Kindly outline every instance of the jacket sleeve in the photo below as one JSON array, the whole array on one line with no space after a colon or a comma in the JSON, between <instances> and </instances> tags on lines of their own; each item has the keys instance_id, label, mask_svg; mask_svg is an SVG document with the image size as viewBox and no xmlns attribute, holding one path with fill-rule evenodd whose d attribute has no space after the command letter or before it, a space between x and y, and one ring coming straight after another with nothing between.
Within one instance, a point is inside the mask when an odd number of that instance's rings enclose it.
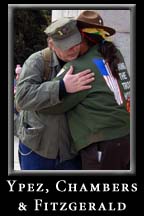
<instances>
[{"instance_id":1,"label":"jacket sleeve","mask_svg":"<svg viewBox=\"0 0 144 216\"><path fill-rule=\"evenodd\" d=\"M59 96L59 80L49 81L43 82L44 64L41 54L36 53L32 55L25 61L25 62L22 68L22 70L17 84L15 97L16 105L19 109L28 110L38 111L39 110L44 109L50 106L54 106L55 104L60 103Z\"/></svg>"},{"instance_id":2,"label":"jacket sleeve","mask_svg":"<svg viewBox=\"0 0 144 216\"><path fill-rule=\"evenodd\" d=\"M50 114L60 114L68 111L75 107L75 106L83 101L85 97L89 94L90 90L84 90L86 91L82 91L75 93L70 94L70 93L65 96L61 101L61 103L55 105L55 106L49 107L46 109L42 111ZM55 78L55 80L57 80L62 79L68 70L70 66L71 63L67 63L62 70L64 70L64 72L60 75ZM74 66L75 70L74 73L77 73L83 69L83 68L79 70L75 67Z\"/></svg>"},{"instance_id":3,"label":"jacket sleeve","mask_svg":"<svg viewBox=\"0 0 144 216\"><path fill-rule=\"evenodd\" d=\"M120 60L119 65L118 63L119 79L119 83L122 95L123 95L125 105L128 112L130 112L130 76L127 70L126 64L123 56L120 50L119 49L117 53Z\"/></svg>"}]
</instances>

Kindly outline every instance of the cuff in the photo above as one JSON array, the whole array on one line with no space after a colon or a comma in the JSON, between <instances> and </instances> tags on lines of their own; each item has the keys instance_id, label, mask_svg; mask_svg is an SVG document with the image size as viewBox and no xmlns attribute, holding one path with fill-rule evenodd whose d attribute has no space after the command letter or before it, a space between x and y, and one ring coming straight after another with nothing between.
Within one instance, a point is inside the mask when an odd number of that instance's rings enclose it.
<instances>
[{"instance_id":1,"label":"cuff","mask_svg":"<svg viewBox=\"0 0 144 216\"><path fill-rule=\"evenodd\" d=\"M59 99L62 100L67 94L65 86L63 79L60 80L59 91Z\"/></svg>"}]
</instances>

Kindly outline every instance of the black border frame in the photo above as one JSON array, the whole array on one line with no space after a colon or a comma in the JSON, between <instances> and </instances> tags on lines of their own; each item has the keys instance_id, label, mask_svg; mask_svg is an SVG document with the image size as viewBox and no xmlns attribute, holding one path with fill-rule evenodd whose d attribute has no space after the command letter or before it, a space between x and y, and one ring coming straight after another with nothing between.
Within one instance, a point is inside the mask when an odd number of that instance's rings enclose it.
<instances>
[{"instance_id":1,"label":"black border frame","mask_svg":"<svg viewBox=\"0 0 144 216\"><path fill-rule=\"evenodd\" d=\"M80 4L76 5L71 4L67 6L63 4L59 5L45 4L9 4L8 7L8 84L9 82L8 89L8 127L8 175L11 176L27 175L25 176L34 175L40 175L38 176L45 175L83 175L87 174L88 175L125 175L136 175L136 156L135 133L135 120L134 116L135 110L135 75L136 75L134 70L135 66L135 58L134 54L135 48L135 30L136 28L135 23L136 9L136 5L134 4L93 4L89 6ZM11 70L13 63L12 59L13 53L13 48L12 37L13 33L12 22L12 17L13 9L18 8L27 8L29 9L34 7L37 9L45 9L47 8L51 10L54 9L77 9L91 9L114 10L130 10L131 14L130 15L130 27L131 31L130 36L130 49L131 47L130 57L131 91L131 129L130 133L131 135L130 139L132 144L131 153L131 159L132 163L130 171L119 171L121 170L113 171L110 170L106 171L94 171L90 170L88 171L80 170L72 171L68 170L64 171L50 171L46 170L42 171L41 170L37 171L25 171L19 170L21 171L14 170L14 151L13 118L13 74Z\"/></svg>"}]
</instances>

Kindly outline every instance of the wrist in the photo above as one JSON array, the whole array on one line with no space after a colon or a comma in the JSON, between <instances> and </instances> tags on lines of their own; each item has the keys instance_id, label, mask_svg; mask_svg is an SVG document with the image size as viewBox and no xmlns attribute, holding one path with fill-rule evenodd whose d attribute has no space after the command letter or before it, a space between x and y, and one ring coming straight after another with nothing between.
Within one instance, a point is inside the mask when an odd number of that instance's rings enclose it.
<instances>
[{"instance_id":1,"label":"wrist","mask_svg":"<svg viewBox=\"0 0 144 216\"><path fill-rule=\"evenodd\" d=\"M63 80L63 79L60 80L59 89L59 98L60 100L64 98L67 94L66 87L65 89L65 84Z\"/></svg>"}]
</instances>

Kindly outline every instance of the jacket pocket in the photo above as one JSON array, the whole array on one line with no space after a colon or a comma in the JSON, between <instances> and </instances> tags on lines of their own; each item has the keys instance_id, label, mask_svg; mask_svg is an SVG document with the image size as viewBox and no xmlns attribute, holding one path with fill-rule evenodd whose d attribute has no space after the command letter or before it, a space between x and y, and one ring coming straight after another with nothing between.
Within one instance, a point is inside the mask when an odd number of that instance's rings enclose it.
<instances>
[{"instance_id":1,"label":"jacket pocket","mask_svg":"<svg viewBox=\"0 0 144 216\"><path fill-rule=\"evenodd\" d=\"M27 111L23 111L22 115L21 116L21 125L19 129L19 138L23 144L27 144L30 148L34 149L38 149L41 142L41 139L44 131L45 125L43 124L36 118L34 113L32 112Z\"/></svg>"}]
</instances>

